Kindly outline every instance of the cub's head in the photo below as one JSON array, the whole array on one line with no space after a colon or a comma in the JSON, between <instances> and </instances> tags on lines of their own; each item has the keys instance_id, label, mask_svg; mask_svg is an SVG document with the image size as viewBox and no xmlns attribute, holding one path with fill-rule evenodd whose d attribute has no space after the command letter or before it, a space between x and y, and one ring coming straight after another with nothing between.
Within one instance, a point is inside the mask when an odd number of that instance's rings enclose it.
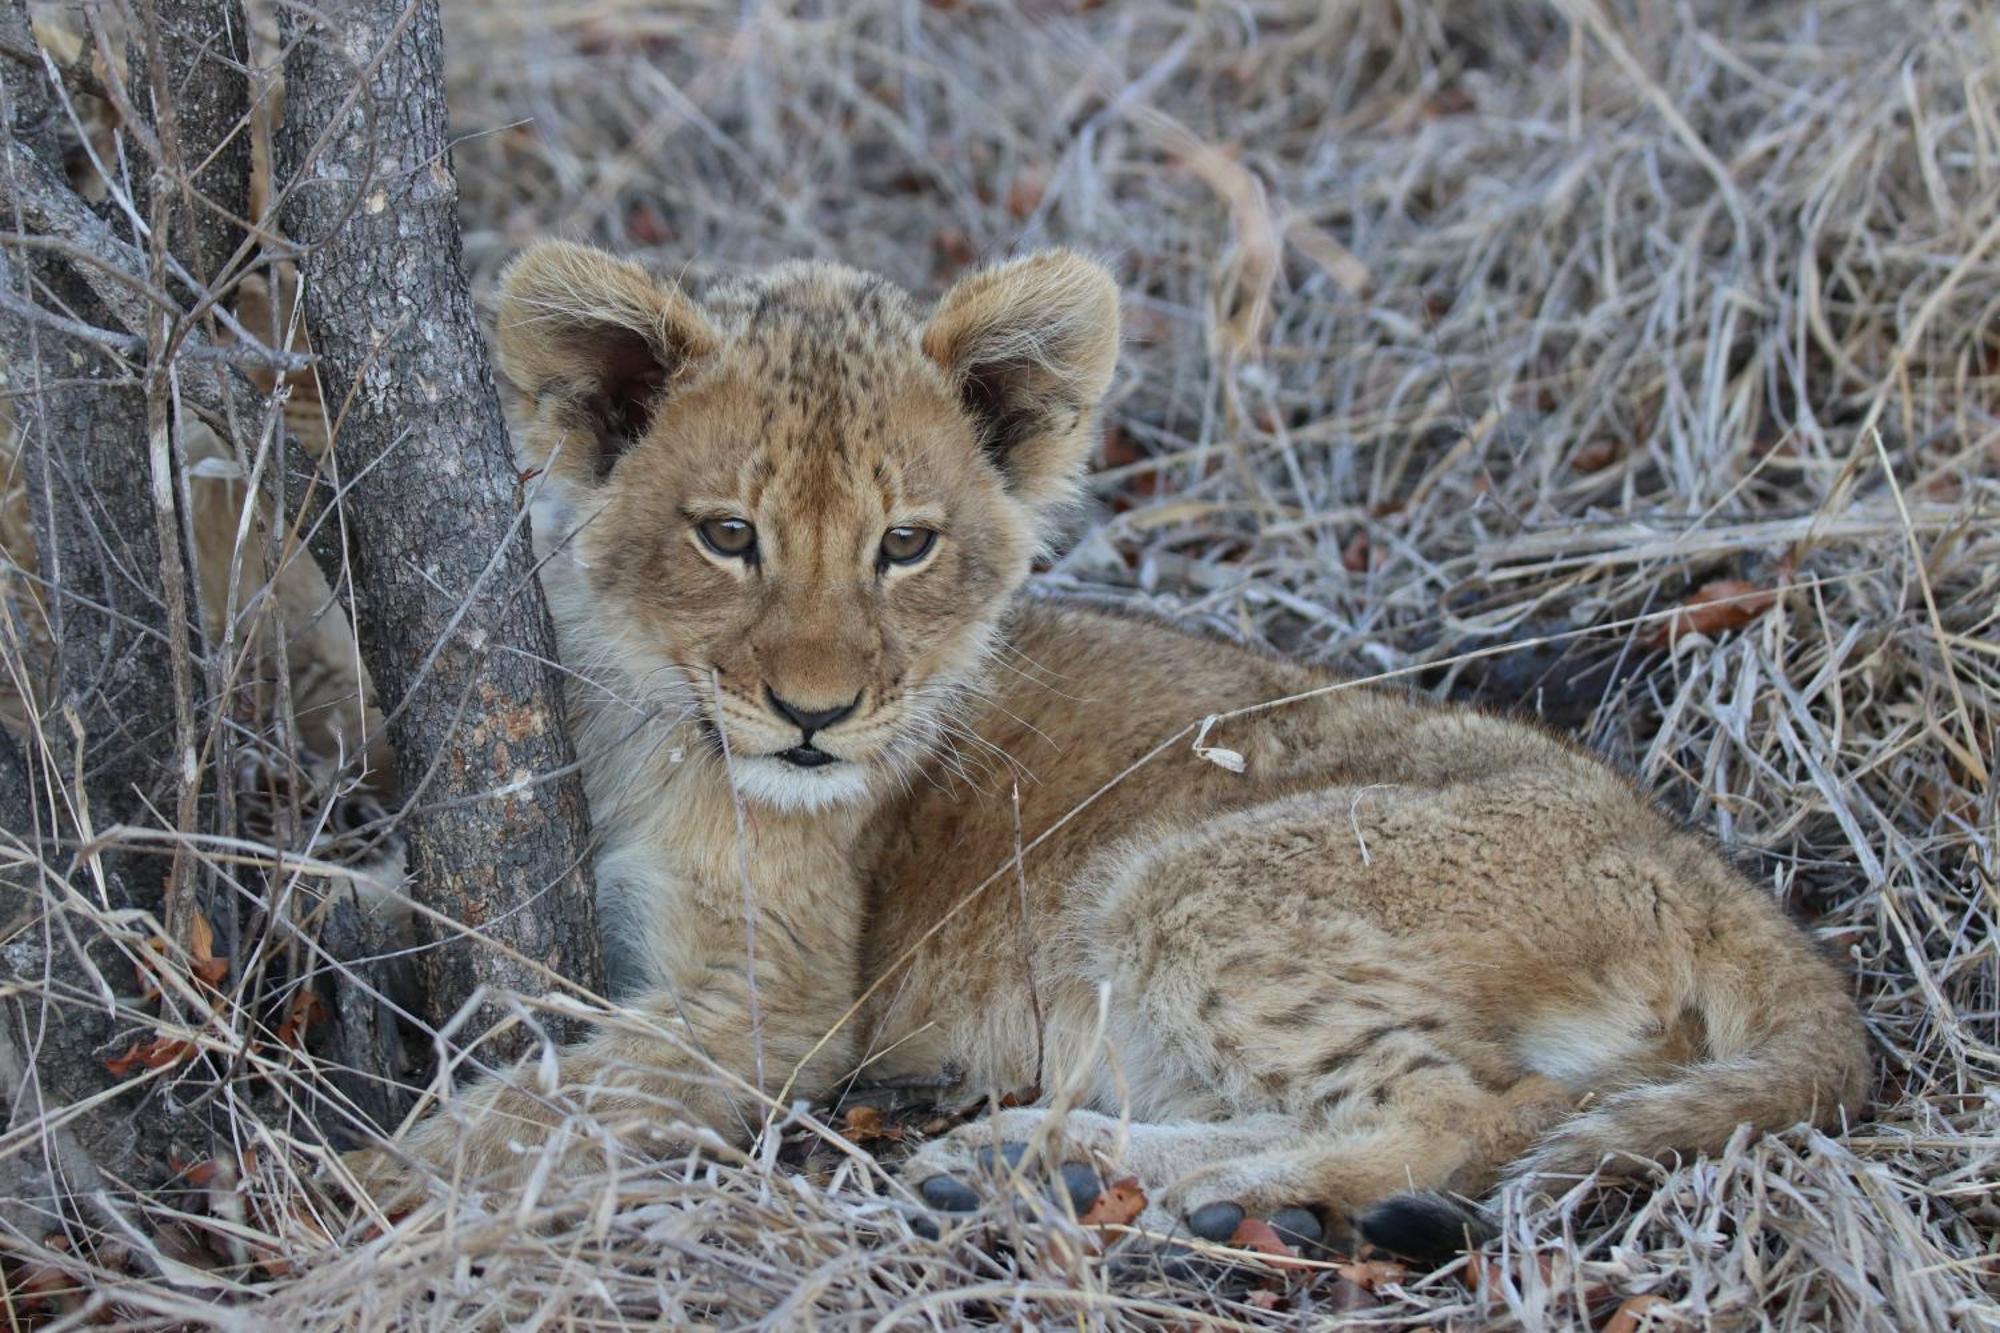
<instances>
[{"instance_id":1,"label":"cub's head","mask_svg":"<svg viewBox=\"0 0 2000 1333\"><path fill-rule=\"evenodd\" d=\"M824 263L789 264L694 292L597 250L549 242L524 253L504 275L497 333L502 367L530 405L520 445L569 513L570 549L585 585L588 650L606 655L651 709L691 710L705 740L701 762L727 763L741 794L755 802L802 810L860 798L899 778L934 746L977 679L1011 595L1020 587L1057 511L1073 499L1118 350L1118 294L1107 272L1073 252L1047 252L994 267L960 282L929 312L880 278Z\"/></svg>"}]
</instances>

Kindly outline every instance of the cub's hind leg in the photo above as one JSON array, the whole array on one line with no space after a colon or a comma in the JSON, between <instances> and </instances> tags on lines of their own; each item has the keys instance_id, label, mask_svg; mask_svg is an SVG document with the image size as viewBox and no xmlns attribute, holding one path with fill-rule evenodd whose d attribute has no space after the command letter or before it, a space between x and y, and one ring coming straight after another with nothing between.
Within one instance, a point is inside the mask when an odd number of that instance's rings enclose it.
<instances>
[{"instance_id":1,"label":"cub's hind leg","mask_svg":"<svg viewBox=\"0 0 2000 1333\"><path fill-rule=\"evenodd\" d=\"M953 1182L1016 1143L1053 1162L1103 1161L1138 1177L1156 1210L1143 1221L1222 1241L1244 1217L1295 1217L1304 1208L1336 1230L1370 1207L1410 1189L1481 1190L1575 1105L1568 1089L1526 1071L1495 1041L1456 964L1417 932L1393 933L1333 892L1323 810L1313 812L1315 837L1299 838L1296 823L1271 819L1268 810L1105 856L1076 893L1047 1016L1050 1050L1081 1050L1103 988L1108 1054L1086 1080L1091 1108L1060 1121L1033 1107L963 1128L912 1160L912 1175L935 1201L970 1206L972 1191Z\"/></svg>"}]
</instances>

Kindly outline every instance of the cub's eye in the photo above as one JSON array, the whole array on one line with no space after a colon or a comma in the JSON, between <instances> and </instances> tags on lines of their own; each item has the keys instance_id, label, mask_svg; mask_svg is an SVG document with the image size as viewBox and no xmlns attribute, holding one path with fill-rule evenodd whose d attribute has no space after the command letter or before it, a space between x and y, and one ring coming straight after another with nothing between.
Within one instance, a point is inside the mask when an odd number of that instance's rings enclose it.
<instances>
[{"instance_id":1,"label":"cub's eye","mask_svg":"<svg viewBox=\"0 0 2000 1333\"><path fill-rule=\"evenodd\" d=\"M738 518L722 518L703 521L698 526L698 533L703 543L716 554L730 558L749 559L754 555L756 548L755 528L748 522Z\"/></svg>"},{"instance_id":2,"label":"cub's eye","mask_svg":"<svg viewBox=\"0 0 2000 1333\"><path fill-rule=\"evenodd\" d=\"M886 532L881 543L881 557L887 563L905 565L914 564L928 554L935 542L937 534L932 530L914 527L893 527Z\"/></svg>"}]
</instances>

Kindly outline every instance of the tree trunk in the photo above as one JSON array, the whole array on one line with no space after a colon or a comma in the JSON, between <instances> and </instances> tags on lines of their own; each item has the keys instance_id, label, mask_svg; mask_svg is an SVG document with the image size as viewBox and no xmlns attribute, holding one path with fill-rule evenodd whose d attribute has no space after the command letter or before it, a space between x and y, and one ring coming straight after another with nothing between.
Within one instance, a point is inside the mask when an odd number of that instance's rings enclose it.
<instances>
[{"instance_id":1,"label":"tree trunk","mask_svg":"<svg viewBox=\"0 0 2000 1333\"><path fill-rule=\"evenodd\" d=\"M55 655L36 691L47 735L67 766L76 762L71 748L79 731L92 820L99 826L139 817L160 783L174 715L164 606L158 585L160 533L149 491L143 362L122 364L104 349L23 312L60 306L93 327L112 322L88 273L55 253L22 248L12 264L0 257L0 285L15 308L1 317L22 426L20 453L40 557L41 601ZM0 191L6 195L8 221L25 223L26 231L74 243L77 237L38 204L46 195L71 205L109 238L109 230L63 183L54 107L39 72L11 60L0 62L6 137L0 144ZM0 9L0 29L10 47L36 50L24 4L12 0ZM140 306L128 291L114 313L133 317L126 327L142 333ZM148 874L145 860L118 857L129 877Z\"/></svg>"},{"instance_id":2,"label":"tree trunk","mask_svg":"<svg viewBox=\"0 0 2000 1333\"><path fill-rule=\"evenodd\" d=\"M444 98L440 20L436 0L336 0L313 9L285 9L287 100L277 174L292 190L281 221L300 246L307 321L326 402L338 405L341 475L355 479L350 515L356 625L399 758L415 901L567 978L595 989L600 980L583 792L562 715L553 636L537 581L506 428L463 272ZM420 929L449 943L420 954L429 1018L442 1024L483 984L545 993L547 974L420 917Z\"/></svg>"},{"instance_id":3,"label":"tree trunk","mask_svg":"<svg viewBox=\"0 0 2000 1333\"><path fill-rule=\"evenodd\" d=\"M249 124L248 29L240 0L174 0L171 4L147 3L141 15L147 56L148 117L159 139L173 197L168 229L173 254L198 283L217 285L244 240L250 205L251 139Z\"/></svg>"},{"instance_id":4,"label":"tree trunk","mask_svg":"<svg viewBox=\"0 0 2000 1333\"><path fill-rule=\"evenodd\" d=\"M54 906L42 873L43 857L53 855L55 816L36 799L35 769L6 734L0 734L0 931L8 941L1 972L10 984L0 1004L0 1143L0 1237L10 1231L32 1242L64 1229L71 1207L101 1228L130 1201L130 1190L108 1184L148 1186L165 1178L168 1141L186 1126L170 1104L152 1103L142 1113L131 1097L103 1098L113 1083L101 1055L117 1026L104 1001L112 985L99 966L116 957L88 917ZM110 1227L113 1234L131 1229L128 1222Z\"/></svg>"},{"instance_id":5,"label":"tree trunk","mask_svg":"<svg viewBox=\"0 0 2000 1333\"><path fill-rule=\"evenodd\" d=\"M169 863L159 856L116 846L94 854L110 892L98 900L90 871L71 864L78 841L118 822L158 823L152 812L175 768L182 770L182 798L165 806L191 824L194 803L184 759L193 712L185 613L177 618L162 590L169 567L183 593L186 579L171 480L148 454L164 444L165 413L148 411L166 385L161 349L171 312L140 294L159 271L70 190L64 177L53 105L39 69L10 59L0 63L5 139L0 141L0 189L9 230L23 237L0 256L0 341L17 404L20 456L35 529L39 599L52 659L20 664L43 747L28 755L0 735L0 830L23 856L0 881L10 999L0 1009L0 1090L5 1093L11 1151L0 1155L0 1213L17 1226L55 1229L67 1197L98 1213L117 1206L99 1174L142 1186L165 1177L165 1143L188 1125L169 1103L106 1095L116 1082L103 1063L104 1047L118 1032L108 997L123 986L129 962L83 900L100 907L157 906ZM22 4L0 4L0 36L17 52L37 49ZM74 894L44 877L65 867L73 873ZM183 645L178 684L170 647L177 623Z\"/></svg>"}]
</instances>

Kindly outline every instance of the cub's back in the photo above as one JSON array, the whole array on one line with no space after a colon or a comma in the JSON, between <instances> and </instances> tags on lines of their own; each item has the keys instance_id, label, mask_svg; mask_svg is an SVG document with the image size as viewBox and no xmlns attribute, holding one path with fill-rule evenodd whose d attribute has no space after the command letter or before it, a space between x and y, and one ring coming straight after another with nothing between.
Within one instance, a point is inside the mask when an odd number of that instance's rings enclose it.
<instances>
[{"instance_id":1,"label":"cub's back","mask_svg":"<svg viewBox=\"0 0 2000 1333\"><path fill-rule=\"evenodd\" d=\"M938 927L922 948L927 956L977 956L1018 935L1020 903L1012 864L1018 847L1036 911L1060 915L1065 887L1104 849L1311 790L1400 786L1421 790L1489 784L1494 829L1510 852L1531 856L1539 838L1552 855L1570 856L1578 840L1645 841L1685 838L1611 768L1538 726L1350 682L1331 671L1280 658L1145 616L1030 598L1019 606L988 691L939 759L879 818L867 859L873 870L876 964L886 965ZM1303 695L1311 696L1214 723L1202 743L1242 757L1242 772L1195 751L1192 744L1204 718Z\"/></svg>"}]
</instances>

